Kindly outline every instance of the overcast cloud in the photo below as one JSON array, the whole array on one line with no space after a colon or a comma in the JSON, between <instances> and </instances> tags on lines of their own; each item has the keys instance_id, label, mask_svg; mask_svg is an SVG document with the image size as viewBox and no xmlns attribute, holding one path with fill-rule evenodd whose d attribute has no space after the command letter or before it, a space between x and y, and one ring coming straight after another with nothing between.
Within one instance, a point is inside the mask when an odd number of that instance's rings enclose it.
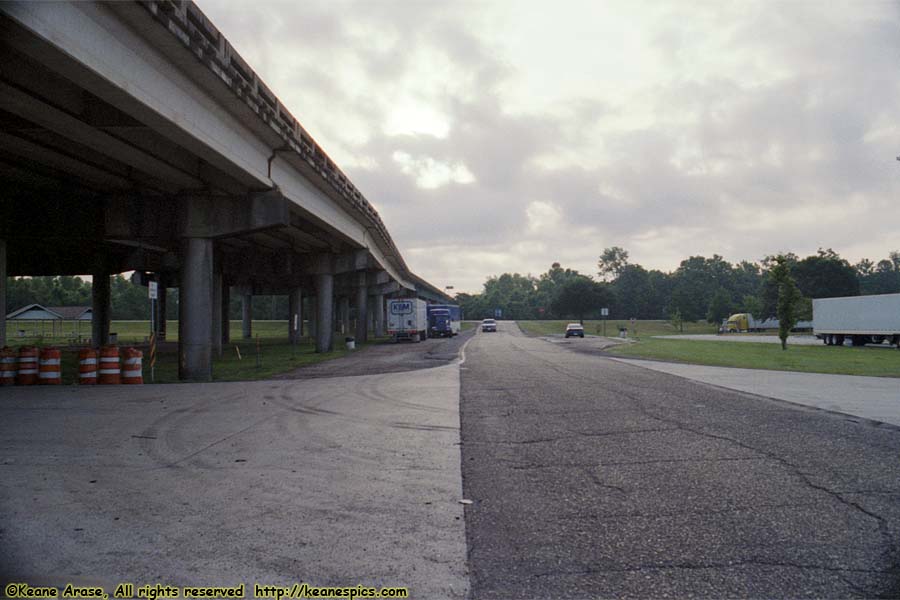
<instances>
[{"instance_id":1,"label":"overcast cloud","mask_svg":"<svg viewBox=\"0 0 900 600\"><path fill-rule=\"evenodd\" d=\"M615 244L629 250L633 262L670 272L689 255L719 253L730 261L751 260L782 250L803 256L827 246L854 262L863 257L879 260L900 246L900 162L900 4L879 2L654 3L573 2L250 2L198 0L198 4L298 119L378 209L411 269L434 284L477 293L487 276L507 271L540 274L555 261L593 275L601 249Z\"/></svg>"}]
</instances>

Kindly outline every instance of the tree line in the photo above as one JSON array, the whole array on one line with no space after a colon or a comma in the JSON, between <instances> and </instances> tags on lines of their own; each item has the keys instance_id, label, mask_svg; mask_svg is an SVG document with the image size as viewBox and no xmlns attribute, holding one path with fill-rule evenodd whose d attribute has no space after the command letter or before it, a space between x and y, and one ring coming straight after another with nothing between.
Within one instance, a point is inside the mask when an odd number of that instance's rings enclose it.
<instances>
[{"instance_id":1,"label":"tree line","mask_svg":"<svg viewBox=\"0 0 900 600\"><path fill-rule=\"evenodd\" d=\"M11 312L22 307L36 303L46 307L53 306L91 306L91 283L76 276L40 276L36 277L12 277L7 279L7 311ZM134 284L129 278L119 274L110 277L111 316L112 320L149 320L148 287ZM288 318L289 305L287 296L253 296L252 318L258 320L284 320ZM166 318L175 321L178 317L178 289L167 289ZM229 309L229 317L235 321L241 318L241 297L232 293Z\"/></svg>"},{"instance_id":2,"label":"tree line","mask_svg":"<svg viewBox=\"0 0 900 600\"><path fill-rule=\"evenodd\" d=\"M864 259L854 265L831 249L820 249L816 254L802 258L792 253L766 256L758 262L744 261L733 264L716 254L711 257L692 256L682 261L676 270L668 273L630 262L628 252L619 246L603 249L598 260L596 278L553 263L548 271L537 276L506 273L488 278L480 294L458 294L457 298L467 318L479 319L494 316L498 308L505 319L530 319L599 318L601 308L608 308L610 319L651 319L719 322L734 313L747 312L759 319L777 317L780 277L789 276L795 283L799 294L797 315L801 318L811 318L811 299L866 294L900 293L900 251L891 252L887 258L876 262ZM783 272L776 269L780 261L784 263Z\"/></svg>"},{"instance_id":3,"label":"tree line","mask_svg":"<svg viewBox=\"0 0 900 600\"><path fill-rule=\"evenodd\" d=\"M458 293L457 299L467 318L477 319L494 316L497 308L505 319L530 319L598 318L601 308L608 308L610 319L651 319L719 322L733 313L748 312L761 319L777 316L779 285L775 270L779 257L785 264L785 273L797 284L799 318L809 318L811 299L866 294L900 293L900 251L890 252L888 257L875 262L866 258L853 265L829 248L802 259L793 253L767 256L757 262L742 261L733 265L717 254L711 257L693 256L682 261L677 269L668 273L630 262L628 252L619 246L603 249L598 260L596 278L553 263L548 271L537 276L508 273L488 278L480 294ZM9 278L7 282L7 310L11 311L32 303L48 306L91 306L91 283L78 277L62 276ZM149 318L147 288L133 283L121 274L111 277L112 318L118 320L144 320ZM288 310L287 296L254 296L252 314L254 319L286 319ZM167 319L178 319L178 292L170 288L167 297ZM241 298L232 293L229 310L230 319L241 319Z\"/></svg>"}]
</instances>

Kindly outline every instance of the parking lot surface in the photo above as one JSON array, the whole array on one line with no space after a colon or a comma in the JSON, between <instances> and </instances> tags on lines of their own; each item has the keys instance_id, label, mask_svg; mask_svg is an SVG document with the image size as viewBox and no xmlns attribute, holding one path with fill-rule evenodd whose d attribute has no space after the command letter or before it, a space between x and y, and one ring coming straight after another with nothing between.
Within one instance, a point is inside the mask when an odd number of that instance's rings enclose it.
<instances>
[{"instance_id":1,"label":"parking lot surface","mask_svg":"<svg viewBox=\"0 0 900 600\"><path fill-rule=\"evenodd\" d=\"M460 476L458 365L402 373L299 381L128 386L5 388L0 397L0 579L58 586L70 582L111 587L120 581L183 585L290 584L409 587L413 597L463 598L468 586Z\"/></svg>"}]
</instances>

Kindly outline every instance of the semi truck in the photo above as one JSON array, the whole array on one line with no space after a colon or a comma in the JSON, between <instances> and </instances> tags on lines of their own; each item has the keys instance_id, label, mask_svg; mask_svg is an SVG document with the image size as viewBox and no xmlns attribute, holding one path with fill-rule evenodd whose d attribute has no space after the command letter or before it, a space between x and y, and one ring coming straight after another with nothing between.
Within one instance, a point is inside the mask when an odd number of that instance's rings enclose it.
<instances>
[{"instance_id":1,"label":"semi truck","mask_svg":"<svg viewBox=\"0 0 900 600\"><path fill-rule=\"evenodd\" d=\"M402 340L409 340L417 342L427 339L428 322L426 301L418 298L397 298L388 300L388 332L396 343Z\"/></svg>"},{"instance_id":2,"label":"semi truck","mask_svg":"<svg viewBox=\"0 0 900 600\"><path fill-rule=\"evenodd\" d=\"M814 334L827 345L843 346L845 341L849 339L853 346L862 346L869 343L880 344L886 341L900 348L900 293L817 299L813 299L813 308Z\"/></svg>"},{"instance_id":3,"label":"semi truck","mask_svg":"<svg viewBox=\"0 0 900 600\"><path fill-rule=\"evenodd\" d=\"M758 320L748 313L739 313L730 316L722 325L724 333L750 332L761 332L779 329L779 320L772 318L762 320ZM813 322L809 321L798 321L792 330L809 330L813 329Z\"/></svg>"},{"instance_id":4,"label":"semi truck","mask_svg":"<svg viewBox=\"0 0 900 600\"><path fill-rule=\"evenodd\" d=\"M441 304L429 304L427 308L429 324L429 337L451 337L459 334L461 327L461 312L459 306L455 305Z\"/></svg>"}]
</instances>

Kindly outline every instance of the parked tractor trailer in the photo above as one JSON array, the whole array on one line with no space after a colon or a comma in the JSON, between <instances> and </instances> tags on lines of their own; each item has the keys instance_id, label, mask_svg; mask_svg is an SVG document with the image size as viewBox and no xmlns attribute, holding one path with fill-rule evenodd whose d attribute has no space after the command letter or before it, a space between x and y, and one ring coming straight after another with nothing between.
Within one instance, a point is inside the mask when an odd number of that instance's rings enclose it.
<instances>
[{"instance_id":1,"label":"parked tractor trailer","mask_svg":"<svg viewBox=\"0 0 900 600\"><path fill-rule=\"evenodd\" d=\"M779 320L772 318L761 320L754 318L752 314L746 313L739 313L732 315L722 323L721 332L726 333L761 332L771 331L779 329ZM798 321L792 330L797 331L809 330L813 329L813 323L810 321Z\"/></svg>"},{"instance_id":2,"label":"parked tractor trailer","mask_svg":"<svg viewBox=\"0 0 900 600\"><path fill-rule=\"evenodd\" d=\"M428 304L427 309L429 324L429 337L452 337L459 334L461 327L461 313L459 305L439 304Z\"/></svg>"},{"instance_id":3,"label":"parked tractor trailer","mask_svg":"<svg viewBox=\"0 0 900 600\"><path fill-rule=\"evenodd\" d=\"M428 322L426 301L419 298L396 298L388 300L388 332L395 342L406 340L417 342L427 339Z\"/></svg>"},{"instance_id":4,"label":"parked tractor trailer","mask_svg":"<svg viewBox=\"0 0 900 600\"><path fill-rule=\"evenodd\" d=\"M869 343L880 344L886 341L900 348L900 294L883 294L876 295L818 299L813 299L813 312L814 334L828 345L843 345L848 338L854 346L862 346Z\"/></svg>"}]
</instances>

